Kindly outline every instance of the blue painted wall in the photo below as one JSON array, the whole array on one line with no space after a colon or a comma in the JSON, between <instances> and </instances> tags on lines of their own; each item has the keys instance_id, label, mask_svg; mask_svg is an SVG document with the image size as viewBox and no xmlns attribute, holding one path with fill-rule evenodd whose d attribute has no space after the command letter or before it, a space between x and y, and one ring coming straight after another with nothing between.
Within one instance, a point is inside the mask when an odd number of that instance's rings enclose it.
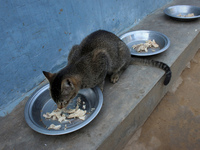
<instances>
[{"instance_id":1,"label":"blue painted wall","mask_svg":"<svg viewBox=\"0 0 200 150\"><path fill-rule=\"evenodd\" d=\"M54 72L66 65L69 51L73 44L78 44L88 34L98 29L103 29L108 30L116 34L120 33L124 30L133 26L150 13L170 1L171 0L83 0L13 0L0 0L0 82L0 116L4 116L6 113L11 111L21 100L22 96L39 84L45 79L41 71L44 70Z\"/></svg>"}]
</instances>

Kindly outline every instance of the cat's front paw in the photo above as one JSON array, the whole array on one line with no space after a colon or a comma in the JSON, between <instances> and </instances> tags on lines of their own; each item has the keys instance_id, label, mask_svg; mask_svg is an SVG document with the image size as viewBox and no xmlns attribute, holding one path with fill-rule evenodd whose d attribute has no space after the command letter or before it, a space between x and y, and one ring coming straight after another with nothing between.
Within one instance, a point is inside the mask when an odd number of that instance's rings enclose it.
<instances>
[{"instance_id":1,"label":"cat's front paw","mask_svg":"<svg viewBox=\"0 0 200 150\"><path fill-rule=\"evenodd\" d=\"M111 81L112 83L116 83L119 79L119 75L117 74L113 74L111 77Z\"/></svg>"}]
</instances>

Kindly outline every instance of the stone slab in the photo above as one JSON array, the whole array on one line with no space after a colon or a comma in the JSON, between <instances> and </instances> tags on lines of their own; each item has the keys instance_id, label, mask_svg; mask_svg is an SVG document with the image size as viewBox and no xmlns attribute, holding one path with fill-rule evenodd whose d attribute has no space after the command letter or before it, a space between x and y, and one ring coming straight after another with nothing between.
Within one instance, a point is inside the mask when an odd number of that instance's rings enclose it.
<instances>
[{"instance_id":1,"label":"stone slab","mask_svg":"<svg viewBox=\"0 0 200 150\"><path fill-rule=\"evenodd\" d=\"M32 130L25 122L23 113L24 107L28 97L23 100L15 109L13 112L0 120L0 124L1 128L0 133L0 149L30 149L28 150L37 149L44 149L65 150L69 149L86 150L93 150L97 149L102 150L109 149L121 149L126 143L138 127L140 127L146 120L168 90L177 79L189 60L194 56L200 46L200 19L189 22L182 22L174 20L164 15L163 10L166 6L177 4L186 4L187 0L176 0L153 13L140 22L137 26L131 29L132 30L147 29L161 32L167 35L171 41L171 46L167 51L159 55L147 58L163 61L171 67L173 74L172 80L168 86L163 86L164 72L161 70L156 68L145 66L130 66L121 77L118 83L114 84L106 82L104 93L104 103L102 109L98 115L90 124L76 132L60 136L48 136L40 134ZM200 6L200 1L191 0L189 4Z\"/></svg>"}]
</instances>

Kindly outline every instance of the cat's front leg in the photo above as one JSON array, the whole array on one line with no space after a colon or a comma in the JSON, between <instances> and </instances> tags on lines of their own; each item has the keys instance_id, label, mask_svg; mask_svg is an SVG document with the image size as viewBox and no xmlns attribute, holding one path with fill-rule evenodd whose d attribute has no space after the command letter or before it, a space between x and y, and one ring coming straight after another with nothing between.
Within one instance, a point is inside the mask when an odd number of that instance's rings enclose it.
<instances>
[{"instance_id":1,"label":"cat's front leg","mask_svg":"<svg viewBox=\"0 0 200 150\"><path fill-rule=\"evenodd\" d=\"M99 84L98 85L102 92L103 92L105 80L101 83Z\"/></svg>"},{"instance_id":2,"label":"cat's front leg","mask_svg":"<svg viewBox=\"0 0 200 150\"><path fill-rule=\"evenodd\" d=\"M114 83L115 83L119 80L119 76L121 76L117 73L113 74L112 74L111 78L111 82Z\"/></svg>"}]
</instances>

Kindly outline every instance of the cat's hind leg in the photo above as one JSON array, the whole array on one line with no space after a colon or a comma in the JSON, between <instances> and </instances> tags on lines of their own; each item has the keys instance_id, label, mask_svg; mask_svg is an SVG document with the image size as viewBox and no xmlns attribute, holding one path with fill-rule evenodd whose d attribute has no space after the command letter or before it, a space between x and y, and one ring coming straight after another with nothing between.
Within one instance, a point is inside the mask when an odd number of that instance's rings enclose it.
<instances>
[{"instance_id":1,"label":"cat's hind leg","mask_svg":"<svg viewBox=\"0 0 200 150\"><path fill-rule=\"evenodd\" d=\"M123 64L119 69L114 72L113 73L111 76L111 81L112 83L116 83L119 79L121 75L128 66L127 66Z\"/></svg>"},{"instance_id":2,"label":"cat's hind leg","mask_svg":"<svg viewBox=\"0 0 200 150\"><path fill-rule=\"evenodd\" d=\"M111 76L111 81L112 83L116 83L119 79L121 75L126 69L129 66L131 58L130 51L129 49L124 42L120 41L118 44L118 53L117 62L118 62Z\"/></svg>"}]
</instances>

